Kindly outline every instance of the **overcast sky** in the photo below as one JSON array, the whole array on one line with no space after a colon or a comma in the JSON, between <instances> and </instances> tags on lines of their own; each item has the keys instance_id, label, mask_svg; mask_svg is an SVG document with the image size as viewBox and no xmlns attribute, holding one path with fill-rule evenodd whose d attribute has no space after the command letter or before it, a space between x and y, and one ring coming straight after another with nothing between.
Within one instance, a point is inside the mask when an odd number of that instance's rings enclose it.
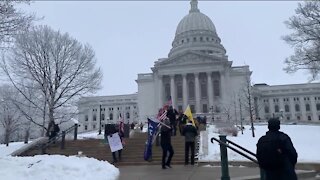
<instances>
[{"instance_id":1,"label":"overcast sky","mask_svg":"<svg viewBox=\"0 0 320 180\"><path fill-rule=\"evenodd\" d=\"M22 7L27 11L35 12L38 17L45 17L37 24L45 24L50 26L54 29L66 32L83 43L89 43L96 52L97 64L103 71L102 89L96 95L112 95L127 94L137 92L137 85L135 81L138 73L150 73L155 61L160 58L164 58L168 56L177 26L181 19L188 14L190 7L189 1L67 1L35 1L28 7ZM265 83L272 85L304 83L308 82L308 74L301 72L293 74L287 74L283 71L285 58L293 54L293 49L282 40L281 36L288 34L292 31L287 29L283 22L293 15L298 3L297 1L286 1L282 2L274 1L224 1L199 1L198 7L200 11L210 17L225 48L230 61L233 61L233 66L248 64L252 72L252 83Z\"/></svg>"}]
</instances>

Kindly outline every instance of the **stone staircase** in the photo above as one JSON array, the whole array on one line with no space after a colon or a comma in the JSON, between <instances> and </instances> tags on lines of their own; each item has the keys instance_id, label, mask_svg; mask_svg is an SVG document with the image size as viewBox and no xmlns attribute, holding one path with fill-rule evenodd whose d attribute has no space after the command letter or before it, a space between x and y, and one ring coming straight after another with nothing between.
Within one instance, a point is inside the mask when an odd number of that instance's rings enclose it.
<instances>
[{"instance_id":1,"label":"stone staircase","mask_svg":"<svg viewBox=\"0 0 320 180\"><path fill-rule=\"evenodd\" d=\"M66 141L65 149L61 150L59 142L51 146L46 150L46 154L58 154L70 156L71 155L78 155L78 151L82 151L83 155L88 157L92 157L97 159L112 162L112 154L110 150L109 145L105 143L105 141L101 139L89 139L85 140L72 140ZM145 146L145 142L147 139L147 133L144 133L134 130L134 133L132 133L132 137L124 139L126 144L122 152L122 160L114 165L120 166L125 165L161 165L162 151L161 146L156 146L154 143L152 152L153 154L152 159L150 162L143 160L143 155ZM172 159L172 164L184 164L184 137L177 134L177 136L172 136L172 142L174 150L174 155ZM35 149L24 153L22 156L30 156L35 155L40 153L39 149Z\"/></svg>"}]
</instances>

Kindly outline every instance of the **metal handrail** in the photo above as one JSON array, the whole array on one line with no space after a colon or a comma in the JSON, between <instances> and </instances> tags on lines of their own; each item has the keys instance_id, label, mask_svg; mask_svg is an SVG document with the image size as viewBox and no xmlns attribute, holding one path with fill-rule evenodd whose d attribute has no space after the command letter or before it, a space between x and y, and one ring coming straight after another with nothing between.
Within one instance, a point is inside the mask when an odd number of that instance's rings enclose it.
<instances>
[{"instance_id":1,"label":"metal handrail","mask_svg":"<svg viewBox=\"0 0 320 180\"><path fill-rule=\"evenodd\" d=\"M256 154L250 151L235 143L227 139L226 141L231 144L244 151L250 154L255 157L256 157Z\"/></svg>"},{"instance_id":2,"label":"metal handrail","mask_svg":"<svg viewBox=\"0 0 320 180\"><path fill-rule=\"evenodd\" d=\"M55 137L50 140L45 144L40 147L45 148L46 148L51 145L56 141L60 139L61 137L62 139L63 133L64 131L66 135L67 134L73 130L74 130L76 126L79 126L76 124L74 125L63 131L62 131L55 136Z\"/></svg>"},{"instance_id":3,"label":"metal handrail","mask_svg":"<svg viewBox=\"0 0 320 180\"><path fill-rule=\"evenodd\" d=\"M211 143L213 143L213 139L214 140L220 143L221 144L225 145L225 146L241 155L246 158L257 164L258 164L258 161L238 150L233 147L232 147L228 144L225 143L214 137L211 138ZM256 156L256 155L248 150L245 151L247 152L252 155L252 154L254 154L253 156L257 157ZM238 145L235 146L240 147L242 148L239 148L243 150L246 149ZM235 144L234 142L230 143L234 145ZM226 141L230 142L229 140Z\"/></svg>"}]
</instances>

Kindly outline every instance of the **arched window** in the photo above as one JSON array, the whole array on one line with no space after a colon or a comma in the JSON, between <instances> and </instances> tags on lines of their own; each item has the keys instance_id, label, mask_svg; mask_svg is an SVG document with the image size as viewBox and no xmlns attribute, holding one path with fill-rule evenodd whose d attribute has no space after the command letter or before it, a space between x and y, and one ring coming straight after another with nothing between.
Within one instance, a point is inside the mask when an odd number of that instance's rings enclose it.
<instances>
[{"instance_id":1,"label":"arched window","mask_svg":"<svg viewBox=\"0 0 320 180\"><path fill-rule=\"evenodd\" d=\"M194 88L194 82L193 81L189 81L188 86L189 95L189 99L194 99L195 95Z\"/></svg>"},{"instance_id":2,"label":"arched window","mask_svg":"<svg viewBox=\"0 0 320 180\"><path fill-rule=\"evenodd\" d=\"M97 118L96 114L93 114L93 121L96 121L97 119Z\"/></svg>"},{"instance_id":3,"label":"arched window","mask_svg":"<svg viewBox=\"0 0 320 180\"><path fill-rule=\"evenodd\" d=\"M178 99L182 99L183 94L182 89L182 85L183 84L179 83L177 85L177 97Z\"/></svg>"},{"instance_id":4,"label":"arched window","mask_svg":"<svg viewBox=\"0 0 320 180\"><path fill-rule=\"evenodd\" d=\"M296 104L295 107L295 111L298 112L300 111L300 107L299 104Z\"/></svg>"},{"instance_id":5,"label":"arched window","mask_svg":"<svg viewBox=\"0 0 320 180\"><path fill-rule=\"evenodd\" d=\"M269 113L269 107L267 106L264 107L265 113Z\"/></svg>"},{"instance_id":6,"label":"arched window","mask_svg":"<svg viewBox=\"0 0 320 180\"><path fill-rule=\"evenodd\" d=\"M171 95L170 90L170 84L165 84L165 97L167 101L169 99Z\"/></svg>"},{"instance_id":7,"label":"arched window","mask_svg":"<svg viewBox=\"0 0 320 180\"><path fill-rule=\"evenodd\" d=\"M311 105L307 104L304 106L306 107L306 111L310 111L310 106Z\"/></svg>"},{"instance_id":8,"label":"arched window","mask_svg":"<svg viewBox=\"0 0 320 180\"><path fill-rule=\"evenodd\" d=\"M109 116L110 120L113 120L113 113L110 113Z\"/></svg>"},{"instance_id":9,"label":"arched window","mask_svg":"<svg viewBox=\"0 0 320 180\"><path fill-rule=\"evenodd\" d=\"M289 105L285 105L285 112L289 112L290 110Z\"/></svg>"},{"instance_id":10,"label":"arched window","mask_svg":"<svg viewBox=\"0 0 320 180\"><path fill-rule=\"evenodd\" d=\"M279 112L279 106L277 105L275 105L275 112Z\"/></svg>"},{"instance_id":11,"label":"arched window","mask_svg":"<svg viewBox=\"0 0 320 180\"><path fill-rule=\"evenodd\" d=\"M207 83L204 81L202 81L201 84L201 98L205 99L206 97L207 99Z\"/></svg>"},{"instance_id":12,"label":"arched window","mask_svg":"<svg viewBox=\"0 0 320 180\"><path fill-rule=\"evenodd\" d=\"M213 84L214 90L214 96L220 96L220 85L218 80L214 80Z\"/></svg>"}]
</instances>

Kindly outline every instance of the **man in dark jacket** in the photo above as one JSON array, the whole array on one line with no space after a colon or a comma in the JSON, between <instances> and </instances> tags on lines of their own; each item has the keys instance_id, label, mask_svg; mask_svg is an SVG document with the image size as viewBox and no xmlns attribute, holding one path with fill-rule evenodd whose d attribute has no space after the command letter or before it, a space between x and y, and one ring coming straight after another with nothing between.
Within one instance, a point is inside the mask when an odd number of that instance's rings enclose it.
<instances>
[{"instance_id":1,"label":"man in dark jacket","mask_svg":"<svg viewBox=\"0 0 320 180\"><path fill-rule=\"evenodd\" d=\"M265 137L269 139L278 139L280 143L279 143L281 148L278 149L279 153L280 153L282 158L282 162L279 168L270 170L265 169L266 180L297 180L297 177L295 171L295 165L297 162L297 157L298 157L297 153L289 136L283 132L279 131L280 127L280 122L277 118L273 118L268 121L268 127L269 131L267 131ZM257 157L259 157L259 153L257 150ZM259 141L264 137L261 137L258 142L259 145Z\"/></svg>"},{"instance_id":2,"label":"man in dark jacket","mask_svg":"<svg viewBox=\"0 0 320 180\"><path fill-rule=\"evenodd\" d=\"M171 106L169 106L167 113L167 117L168 117L170 121L170 125L172 129L173 133L173 136L176 136L176 132L177 128L176 129L177 124L177 120L176 117L178 114L177 110L175 109Z\"/></svg>"},{"instance_id":3,"label":"man in dark jacket","mask_svg":"<svg viewBox=\"0 0 320 180\"><path fill-rule=\"evenodd\" d=\"M188 122L184 128L182 132L182 135L185 136L185 165L188 165L189 163L189 149L191 149L191 165L194 165L194 161L195 151L194 153L195 147L195 139L197 135L198 135L197 130L193 125L191 121L188 121Z\"/></svg>"},{"instance_id":4,"label":"man in dark jacket","mask_svg":"<svg viewBox=\"0 0 320 180\"><path fill-rule=\"evenodd\" d=\"M166 169L166 166L170 168L171 168L171 160L173 156L174 153L173 148L171 144L171 137L172 133L170 125L170 123L169 119L164 120L164 125L161 126L161 146L163 151L162 158L162 169ZM167 160L166 161L167 156L167 152L169 152L169 155Z\"/></svg>"}]
</instances>

